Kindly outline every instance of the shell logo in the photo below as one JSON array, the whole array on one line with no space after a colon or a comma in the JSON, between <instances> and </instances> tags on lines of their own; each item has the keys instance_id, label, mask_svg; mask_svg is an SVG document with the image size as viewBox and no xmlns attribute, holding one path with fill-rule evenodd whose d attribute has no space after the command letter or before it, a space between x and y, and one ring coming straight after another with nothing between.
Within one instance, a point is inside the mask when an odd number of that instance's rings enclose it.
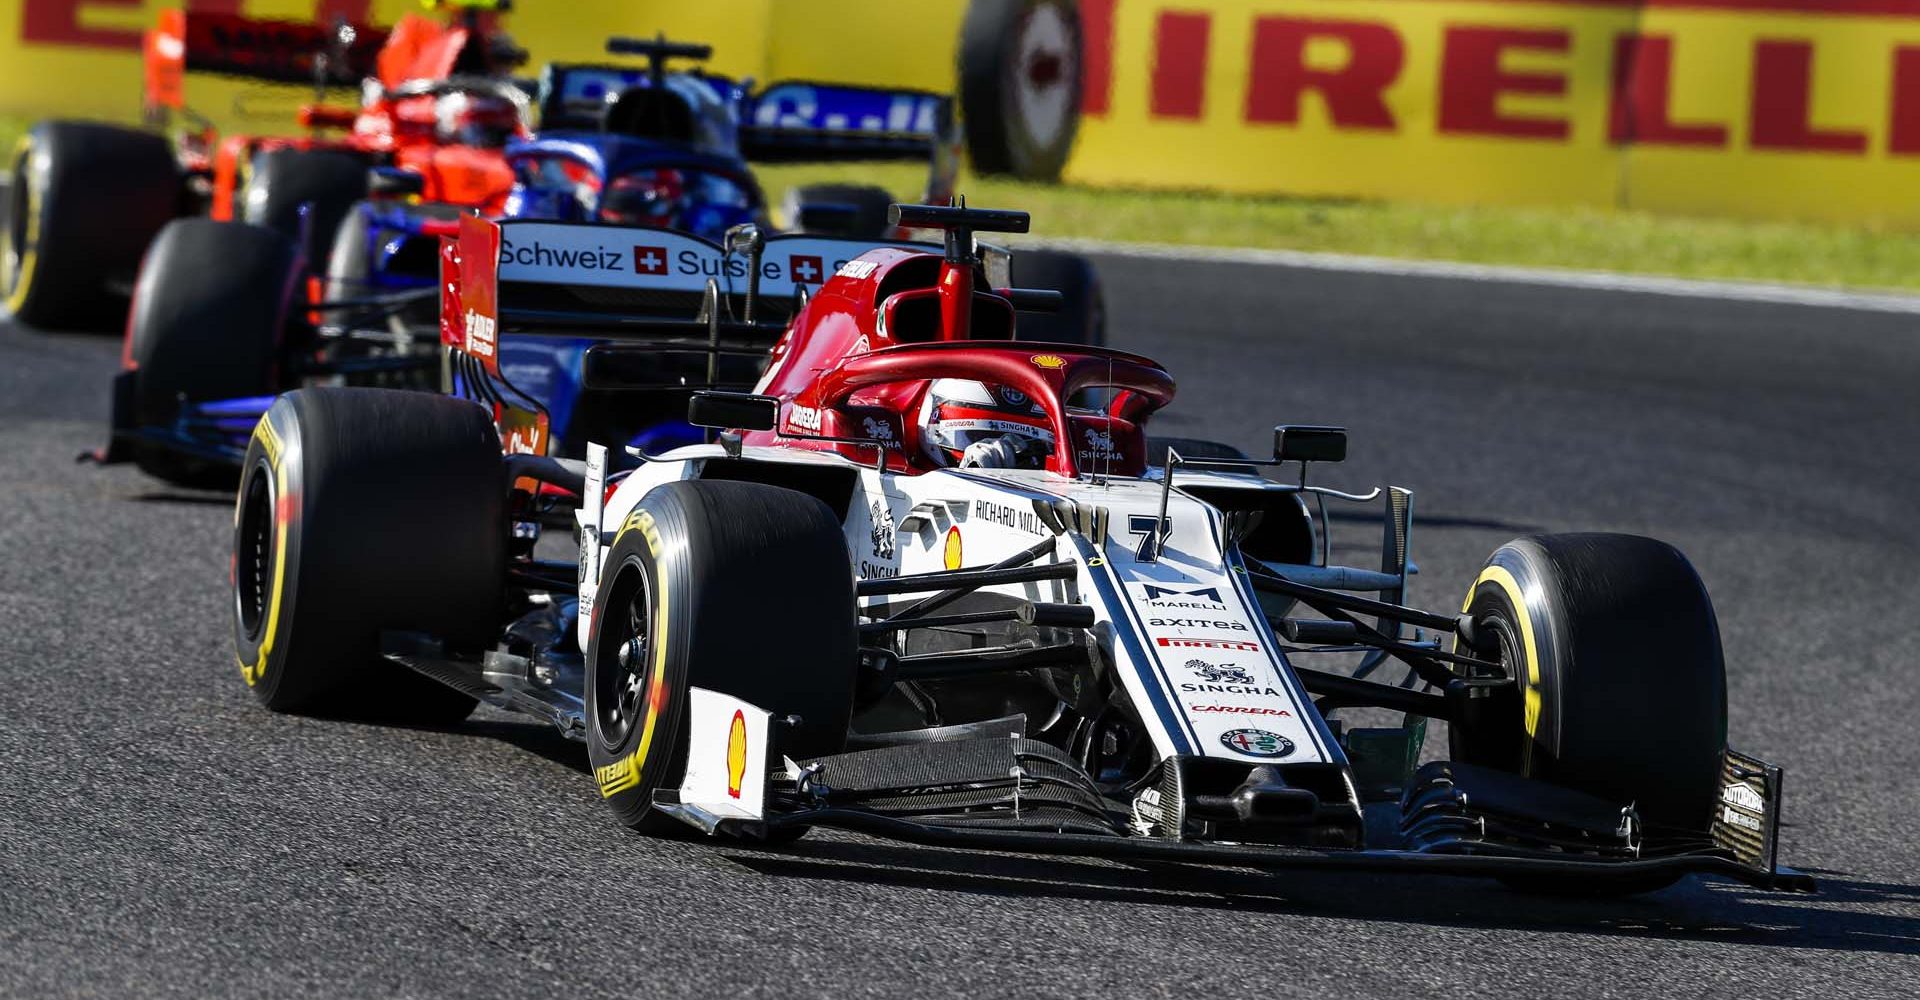
<instances>
[{"instance_id":1,"label":"shell logo","mask_svg":"<svg viewBox=\"0 0 1920 1000\"><path fill-rule=\"evenodd\" d=\"M747 761L747 746L746 727L743 712L737 709L732 718L728 735L727 758L728 780L727 787L728 795L736 799L740 799Z\"/></svg>"},{"instance_id":2,"label":"shell logo","mask_svg":"<svg viewBox=\"0 0 1920 1000\"><path fill-rule=\"evenodd\" d=\"M945 537L944 550L944 564L947 570L958 570L962 564L962 541L960 532L957 526L950 527Z\"/></svg>"},{"instance_id":3,"label":"shell logo","mask_svg":"<svg viewBox=\"0 0 1920 1000\"><path fill-rule=\"evenodd\" d=\"M1029 361L1040 368L1050 370L1061 369L1066 365L1066 361L1058 355L1048 354L1032 355Z\"/></svg>"}]
</instances>

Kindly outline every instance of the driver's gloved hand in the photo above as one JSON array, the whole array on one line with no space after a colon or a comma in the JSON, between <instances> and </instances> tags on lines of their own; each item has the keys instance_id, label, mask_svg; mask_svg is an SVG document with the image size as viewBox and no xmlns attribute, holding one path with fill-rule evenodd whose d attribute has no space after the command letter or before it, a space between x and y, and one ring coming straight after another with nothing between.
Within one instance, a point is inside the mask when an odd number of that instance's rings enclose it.
<instances>
[{"instance_id":1,"label":"driver's gloved hand","mask_svg":"<svg viewBox=\"0 0 1920 1000\"><path fill-rule=\"evenodd\" d=\"M1004 435L977 441L968 445L963 454L960 468L1012 469L1020 467L1020 448L1012 436Z\"/></svg>"}]
</instances>

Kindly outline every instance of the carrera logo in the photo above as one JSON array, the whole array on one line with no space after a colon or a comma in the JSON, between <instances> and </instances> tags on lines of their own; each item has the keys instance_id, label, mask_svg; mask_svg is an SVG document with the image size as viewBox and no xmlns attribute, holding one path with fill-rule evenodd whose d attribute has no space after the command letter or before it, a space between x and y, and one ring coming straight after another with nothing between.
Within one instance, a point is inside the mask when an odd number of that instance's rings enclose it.
<instances>
[{"instance_id":1,"label":"carrera logo","mask_svg":"<svg viewBox=\"0 0 1920 1000\"><path fill-rule=\"evenodd\" d=\"M1216 713L1291 718L1292 714L1286 710L1260 706L1225 705L1215 704L1213 705L1198 705L1188 706L1188 710L1195 713Z\"/></svg>"},{"instance_id":2,"label":"carrera logo","mask_svg":"<svg viewBox=\"0 0 1920 1000\"><path fill-rule=\"evenodd\" d=\"M1258 652L1260 648L1257 643L1248 641L1191 639L1160 637L1155 640L1160 647L1177 648L1195 648Z\"/></svg>"},{"instance_id":3,"label":"carrera logo","mask_svg":"<svg viewBox=\"0 0 1920 1000\"><path fill-rule=\"evenodd\" d=\"M799 255L790 255L788 269L794 281L805 284L819 284L825 280L826 272L821 258L817 256Z\"/></svg>"},{"instance_id":4,"label":"carrera logo","mask_svg":"<svg viewBox=\"0 0 1920 1000\"><path fill-rule=\"evenodd\" d=\"M665 248L656 246L635 245L632 249L633 268L636 273L650 275L665 275L669 273L668 258Z\"/></svg>"}]
</instances>

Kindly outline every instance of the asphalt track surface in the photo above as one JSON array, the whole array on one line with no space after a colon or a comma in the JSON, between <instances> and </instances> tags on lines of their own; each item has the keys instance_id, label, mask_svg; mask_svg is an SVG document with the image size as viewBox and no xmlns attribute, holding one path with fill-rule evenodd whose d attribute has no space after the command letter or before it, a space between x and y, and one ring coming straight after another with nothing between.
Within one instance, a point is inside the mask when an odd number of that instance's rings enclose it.
<instances>
[{"instance_id":1,"label":"asphalt track surface","mask_svg":"<svg viewBox=\"0 0 1920 1000\"><path fill-rule=\"evenodd\" d=\"M1788 767L1784 858L1821 874L1819 896L1786 896L1696 879L1639 900L1591 902L1530 898L1473 880L1261 876L929 850L827 835L778 851L645 839L617 827L597 801L577 746L490 709L449 732L273 716L256 705L234 669L226 615L230 501L166 488L130 469L76 466L75 454L102 441L117 338L0 329L0 995L19 996L1362 996L1912 996L1920 976L1920 787L1916 498L1920 500L1920 334L1913 317L1459 281L1103 258L1118 345L1162 358L1183 386L1161 429L1262 447L1274 422L1328 422L1353 429L1352 460L1326 480L1356 486L1389 481L1417 490L1417 601L1450 606L1495 544L1530 530L1604 529L1657 534L1689 551L1715 595L1728 652L1732 741ZM1356 557L1378 536L1347 524Z\"/></svg>"}]
</instances>

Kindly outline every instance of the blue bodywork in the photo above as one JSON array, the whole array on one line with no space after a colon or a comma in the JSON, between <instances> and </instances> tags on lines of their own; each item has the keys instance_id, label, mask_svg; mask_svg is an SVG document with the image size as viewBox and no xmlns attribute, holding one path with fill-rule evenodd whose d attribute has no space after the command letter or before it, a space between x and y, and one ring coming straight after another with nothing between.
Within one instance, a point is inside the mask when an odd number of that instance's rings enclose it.
<instances>
[{"instance_id":1,"label":"blue bodywork","mask_svg":"<svg viewBox=\"0 0 1920 1000\"><path fill-rule=\"evenodd\" d=\"M540 80L544 130L531 140L510 144L504 152L517 177L502 218L568 222L638 224L673 229L719 243L729 228L748 222L770 227L766 200L749 165L749 157L775 160L925 158L932 164L931 195L951 185L953 143L948 99L934 94L787 82L754 94L749 84L697 72L654 75L624 66L549 66ZM543 405L555 440L565 440L580 396L581 357L594 340L572 338L503 336L499 347L502 376ZM423 253L420 208L402 203L367 202L358 208L369 216L368 292L381 293L428 287L437 282L432 253ZM608 123L635 93L647 100L669 95L679 117L664 124L662 136L608 130ZM645 432L632 444L649 450L698 437L693 428L683 424Z\"/></svg>"}]
</instances>

